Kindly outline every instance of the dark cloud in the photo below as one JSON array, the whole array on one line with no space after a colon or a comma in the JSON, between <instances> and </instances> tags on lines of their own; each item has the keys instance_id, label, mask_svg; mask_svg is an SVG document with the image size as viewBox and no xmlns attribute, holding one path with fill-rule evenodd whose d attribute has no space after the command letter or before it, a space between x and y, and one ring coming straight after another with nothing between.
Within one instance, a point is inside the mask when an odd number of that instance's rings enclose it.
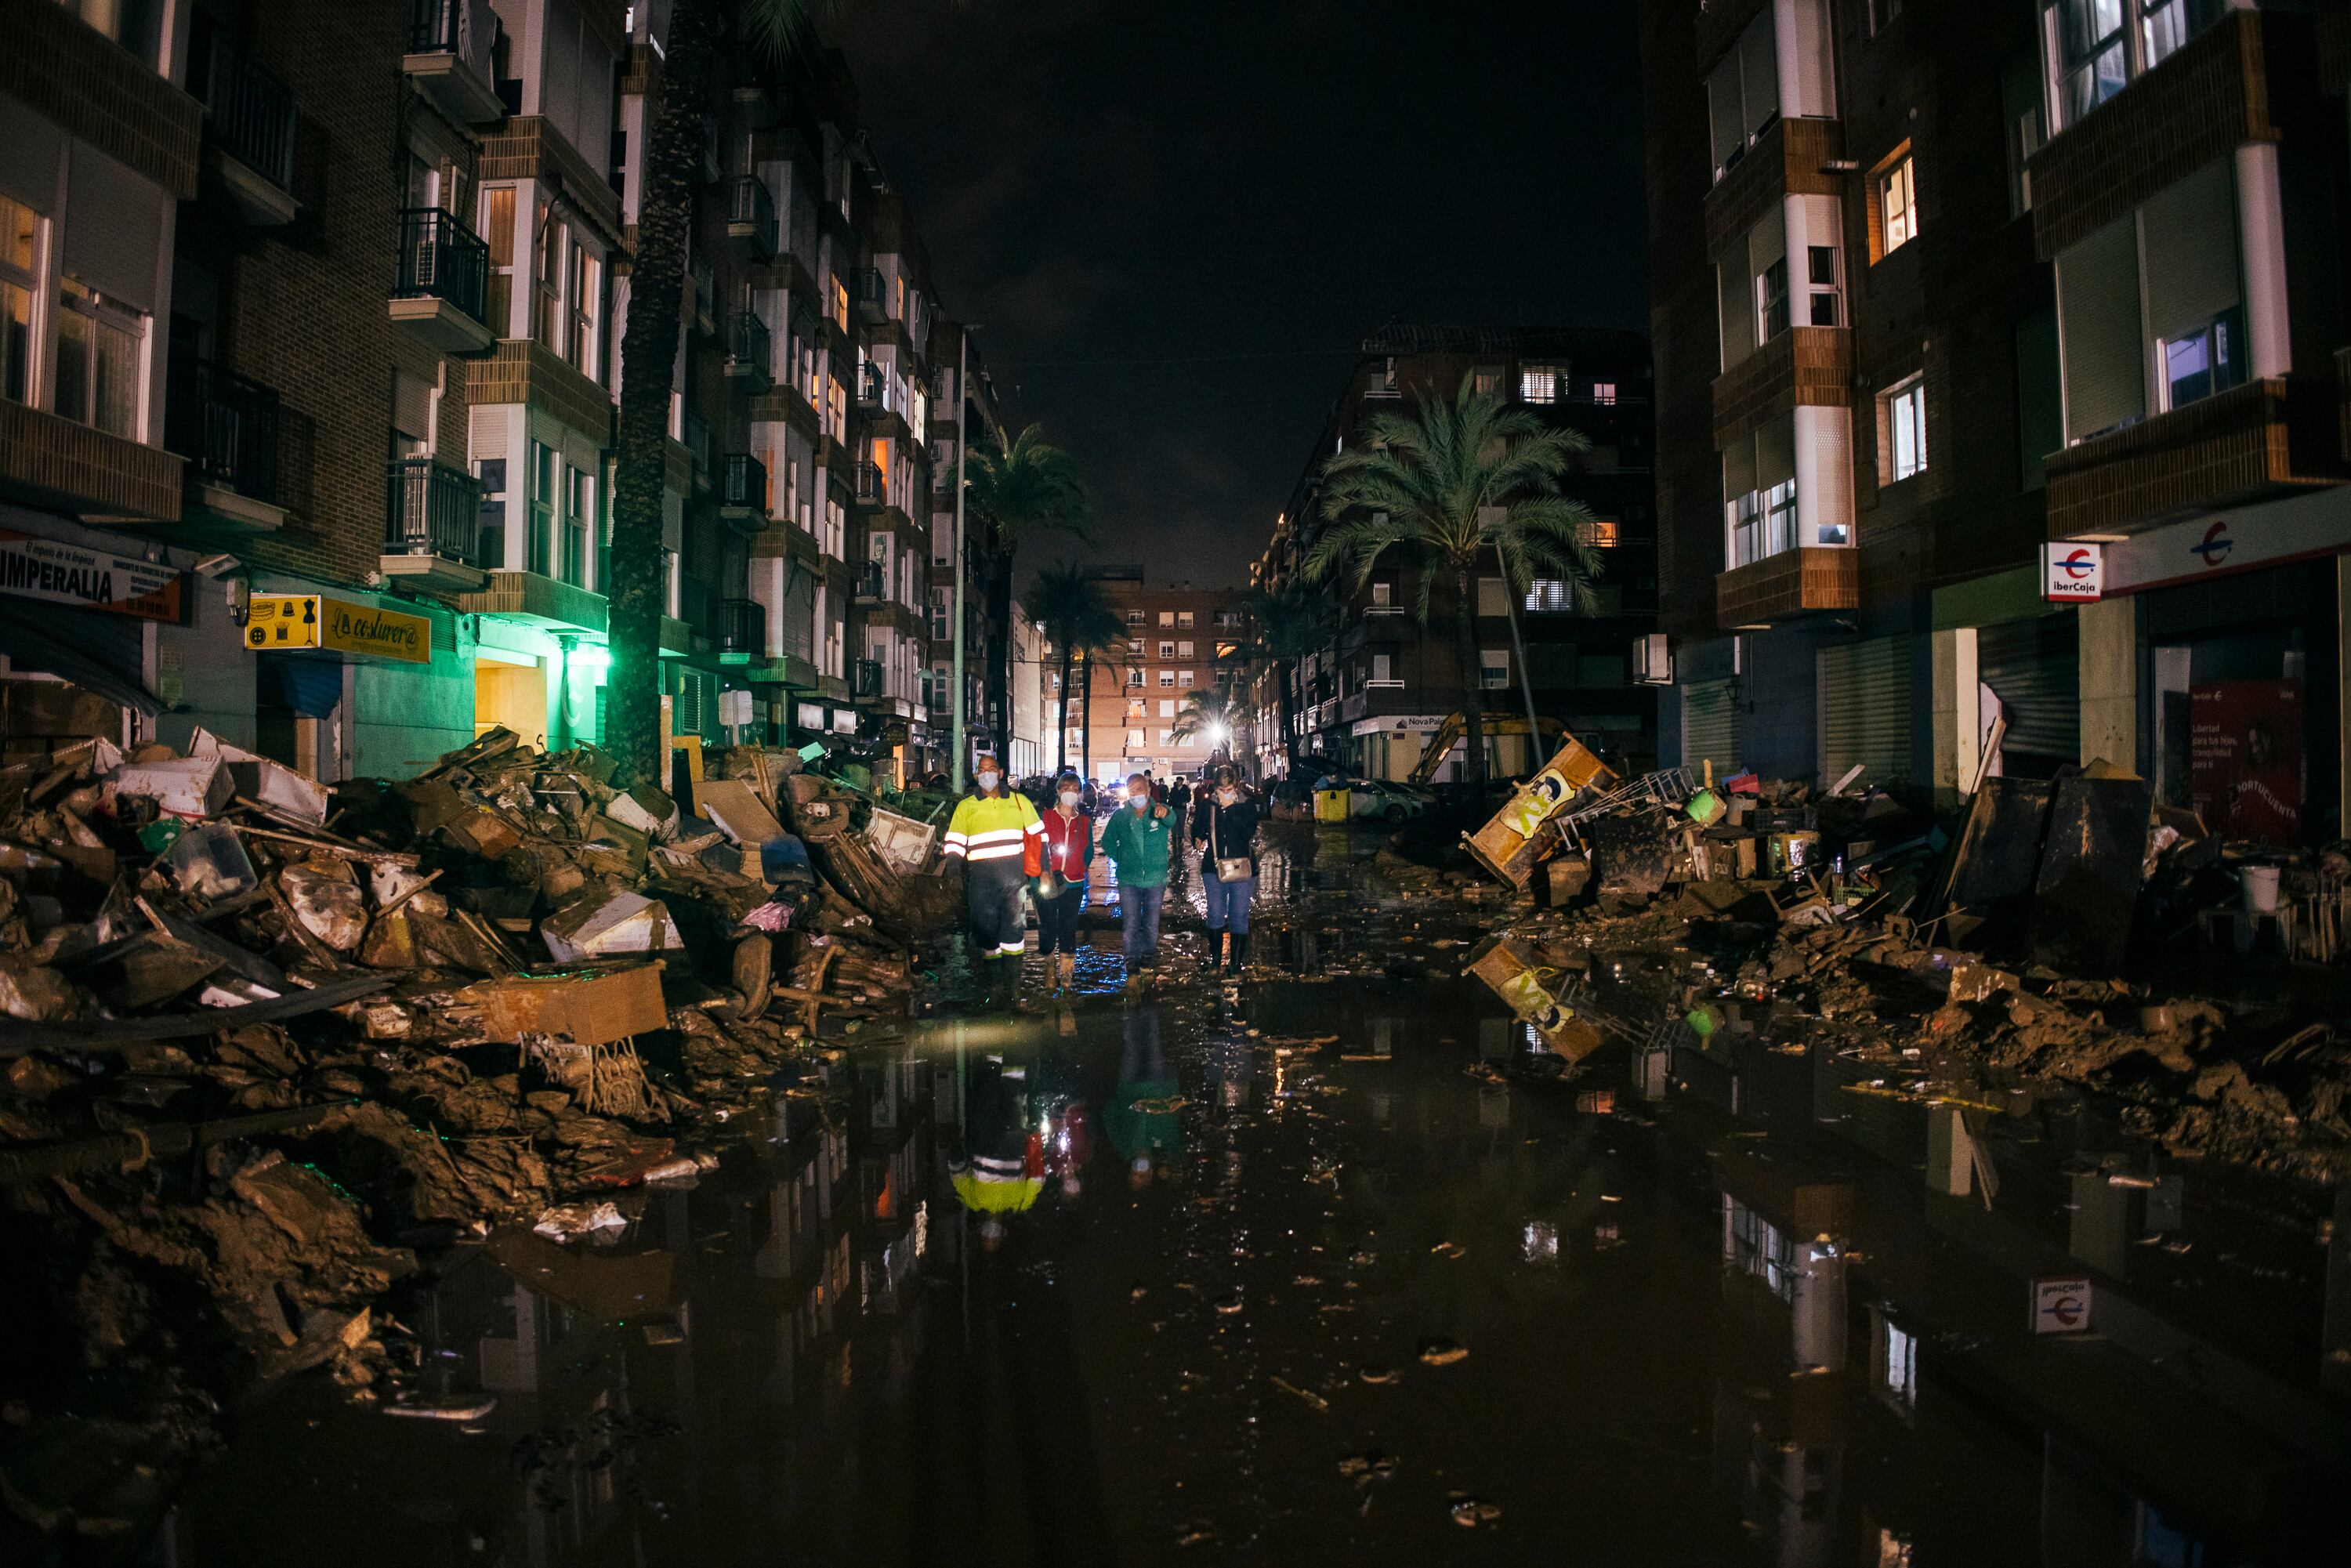
<instances>
[{"instance_id":1,"label":"dark cloud","mask_svg":"<svg viewBox=\"0 0 2351 1568\"><path fill-rule=\"evenodd\" d=\"M1357 340L1386 320L1646 326L1640 109L1631 0L1249 0L1176 5L1126 0L852 0L832 29L858 73L867 126L885 172L912 201L949 309L987 324L987 351L1015 420L1039 420L1083 463L1102 509L1101 560L1144 560L1157 577L1240 582L1310 451Z\"/></svg>"}]
</instances>

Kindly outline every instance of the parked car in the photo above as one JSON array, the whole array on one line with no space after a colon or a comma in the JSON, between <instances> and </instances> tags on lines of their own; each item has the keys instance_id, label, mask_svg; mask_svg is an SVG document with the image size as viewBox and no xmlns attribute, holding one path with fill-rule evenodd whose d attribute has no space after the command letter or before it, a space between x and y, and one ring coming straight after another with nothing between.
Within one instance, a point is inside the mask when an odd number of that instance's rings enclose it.
<instances>
[{"instance_id":1,"label":"parked car","mask_svg":"<svg viewBox=\"0 0 2351 1568\"><path fill-rule=\"evenodd\" d=\"M1378 820L1394 826L1428 811L1435 803L1435 796L1426 789L1397 782L1353 778L1343 786L1350 791L1350 812L1351 818Z\"/></svg>"}]
</instances>

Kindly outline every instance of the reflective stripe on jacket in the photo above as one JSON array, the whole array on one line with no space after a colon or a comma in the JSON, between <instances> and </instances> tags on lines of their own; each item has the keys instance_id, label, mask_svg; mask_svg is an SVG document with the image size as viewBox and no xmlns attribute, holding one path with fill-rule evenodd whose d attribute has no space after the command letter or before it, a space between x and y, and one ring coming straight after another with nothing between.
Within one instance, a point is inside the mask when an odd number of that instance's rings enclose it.
<instances>
[{"instance_id":1,"label":"reflective stripe on jacket","mask_svg":"<svg viewBox=\"0 0 2351 1568\"><path fill-rule=\"evenodd\" d=\"M951 819L943 849L944 853L979 862L1022 855L1028 841L1043 833L1034 805L1023 795L1008 791L996 796L968 796L959 802Z\"/></svg>"}]
</instances>

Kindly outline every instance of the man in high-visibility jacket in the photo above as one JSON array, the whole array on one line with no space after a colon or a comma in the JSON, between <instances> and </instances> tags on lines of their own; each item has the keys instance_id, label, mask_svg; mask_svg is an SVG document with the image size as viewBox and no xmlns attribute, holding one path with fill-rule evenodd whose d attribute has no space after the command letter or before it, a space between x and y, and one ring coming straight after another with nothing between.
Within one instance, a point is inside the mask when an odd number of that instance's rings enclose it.
<instances>
[{"instance_id":1,"label":"man in high-visibility jacket","mask_svg":"<svg viewBox=\"0 0 2351 1568\"><path fill-rule=\"evenodd\" d=\"M1042 843L1042 825L1034 805L1024 796L1008 789L997 758L984 754L977 758L973 778L977 790L958 803L949 823L943 853L966 860L969 920L974 956L995 961L999 979L1017 991L1019 959L1026 945L1022 898L1027 878L1024 862L1032 843Z\"/></svg>"}]
</instances>

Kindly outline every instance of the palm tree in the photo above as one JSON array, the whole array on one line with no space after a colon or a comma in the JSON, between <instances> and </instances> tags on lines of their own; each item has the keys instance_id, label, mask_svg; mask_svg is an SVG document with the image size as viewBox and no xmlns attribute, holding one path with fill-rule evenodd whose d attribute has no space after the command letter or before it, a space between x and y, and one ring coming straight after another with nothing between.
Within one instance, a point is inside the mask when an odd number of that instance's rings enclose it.
<instances>
[{"instance_id":1,"label":"palm tree","mask_svg":"<svg viewBox=\"0 0 2351 1568\"><path fill-rule=\"evenodd\" d=\"M636 246L630 266L630 300L622 348L622 382L609 571L606 590L611 654L605 743L629 779L665 784L664 758L659 756L660 622L665 601L662 553L665 445L676 362L695 171L701 160L703 116L709 103L725 20L722 0L673 0L663 64L650 76Z\"/></svg>"},{"instance_id":2,"label":"palm tree","mask_svg":"<svg viewBox=\"0 0 2351 1568\"><path fill-rule=\"evenodd\" d=\"M1240 706L1228 691L1196 689L1189 692L1173 724L1173 734L1177 742L1187 743L1196 737L1206 737L1211 744L1210 760L1215 762L1233 735Z\"/></svg>"},{"instance_id":3,"label":"palm tree","mask_svg":"<svg viewBox=\"0 0 2351 1568\"><path fill-rule=\"evenodd\" d=\"M1247 664L1270 665L1285 670L1308 654L1328 646L1338 631L1339 612L1328 594L1315 586L1292 579L1273 589L1255 588L1243 596L1239 607L1255 630L1254 639L1241 652ZM1293 685L1288 678L1277 679L1277 696L1285 760L1293 770L1297 762L1297 729Z\"/></svg>"},{"instance_id":4,"label":"palm tree","mask_svg":"<svg viewBox=\"0 0 2351 1568\"><path fill-rule=\"evenodd\" d=\"M1099 583L1072 563L1044 568L1021 598L1022 607L1052 643L1058 652L1061 695L1056 773L1066 770L1068 719L1073 660L1081 653L1123 641L1125 625L1108 601Z\"/></svg>"},{"instance_id":5,"label":"palm tree","mask_svg":"<svg viewBox=\"0 0 2351 1568\"><path fill-rule=\"evenodd\" d=\"M1324 512L1331 524L1310 553L1306 570L1318 581L1345 580L1348 592L1358 591L1382 559L1399 559L1421 569L1417 616L1426 626L1437 575L1448 573L1454 595L1469 781L1482 789L1487 775L1474 591L1480 567L1496 560L1509 593L1524 593L1537 574L1564 581L1582 606L1591 606L1591 583L1601 570L1592 516L1582 503L1559 494L1560 479L1590 447L1581 432L1549 425L1530 407L1507 404L1497 392L1479 392L1466 375L1453 399L1417 398L1410 413L1382 410L1363 420L1364 444L1340 452L1324 463Z\"/></svg>"},{"instance_id":6,"label":"palm tree","mask_svg":"<svg viewBox=\"0 0 2351 1568\"><path fill-rule=\"evenodd\" d=\"M1040 530L1057 531L1091 540L1091 501L1073 458L1065 451L1045 441L1041 427L1033 423L1008 439L999 434L996 443L972 441L967 455L968 508L983 528L992 528L997 547L990 579L985 587L991 624L1008 625L1012 597L1013 559L1026 536ZM992 652L988 674L989 706L1008 715L1009 640L998 638Z\"/></svg>"}]
</instances>

